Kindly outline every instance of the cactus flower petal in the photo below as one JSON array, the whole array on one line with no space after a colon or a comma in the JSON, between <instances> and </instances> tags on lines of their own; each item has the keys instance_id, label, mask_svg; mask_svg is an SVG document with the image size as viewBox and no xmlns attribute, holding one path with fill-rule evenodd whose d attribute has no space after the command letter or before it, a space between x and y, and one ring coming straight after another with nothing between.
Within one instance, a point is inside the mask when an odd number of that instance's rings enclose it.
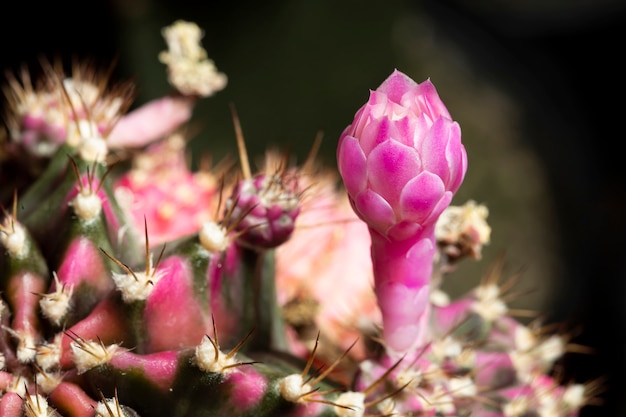
<instances>
[{"instance_id":1,"label":"cactus flower petal","mask_svg":"<svg viewBox=\"0 0 626 417\"><path fill-rule=\"evenodd\" d=\"M443 183L438 176L426 171L408 181L401 193L399 202L403 217L417 223L423 222L429 215L446 194Z\"/></svg>"},{"instance_id":2,"label":"cactus flower petal","mask_svg":"<svg viewBox=\"0 0 626 417\"><path fill-rule=\"evenodd\" d=\"M351 136L347 136L344 141L344 145L339 151L338 159L342 161L340 169L350 173L350 175L345 175L346 180L344 182L346 188L351 194L355 194L365 189L367 176L366 173L367 168L365 163L366 157L357 140Z\"/></svg>"},{"instance_id":3,"label":"cactus flower petal","mask_svg":"<svg viewBox=\"0 0 626 417\"><path fill-rule=\"evenodd\" d=\"M400 194L406 183L414 177L416 172L420 172L421 165L418 154L414 150L407 146L393 140L389 140L377 146L370 154L367 161L368 175L371 186L374 189L394 207L398 207Z\"/></svg>"}]
</instances>

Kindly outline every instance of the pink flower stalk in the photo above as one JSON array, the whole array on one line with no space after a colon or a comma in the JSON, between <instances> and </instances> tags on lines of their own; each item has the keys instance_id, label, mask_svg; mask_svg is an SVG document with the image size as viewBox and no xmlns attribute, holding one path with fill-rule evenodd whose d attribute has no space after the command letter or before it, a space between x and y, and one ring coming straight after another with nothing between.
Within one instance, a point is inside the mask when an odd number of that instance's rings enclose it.
<instances>
[{"instance_id":1,"label":"pink flower stalk","mask_svg":"<svg viewBox=\"0 0 626 417\"><path fill-rule=\"evenodd\" d=\"M353 123L345 129L340 138L337 151L338 166L353 207L358 216L368 224L372 241L371 251L375 280L375 291L383 319L383 333L388 349L397 352L402 352L425 343L429 308L429 286L436 247L434 231L437 218L450 203L454 194L462 182L467 166L467 154L461 142L460 127L451 117L429 79L419 85L402 72L395 70L375 91L371 91L369 101L356 113Z\"/></svg>"}]
</instances>

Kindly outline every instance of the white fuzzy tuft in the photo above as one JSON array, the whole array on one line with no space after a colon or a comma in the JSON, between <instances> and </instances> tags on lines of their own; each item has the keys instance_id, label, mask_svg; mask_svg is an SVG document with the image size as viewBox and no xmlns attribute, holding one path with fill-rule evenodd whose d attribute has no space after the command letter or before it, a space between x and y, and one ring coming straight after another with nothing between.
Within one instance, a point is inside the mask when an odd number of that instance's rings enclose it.
<instances>
[{"instance_id":1,"label":"white fuzzy tuft","mask_svg":"<svg viewBox=\"0 0 626 417\"><path fill-rule=\"evenodd\" d=\"M35 377L35 381L40 390L47 394L51 393L63 380L63 375L58 372L38 372Z\"/></svg>"},{"instance_id":2,"label":"white fuzzy tuft","mask_svg":"<svg viewBox=\"0 0 626 417\"><path fill-rule=\"evenodd\" d=\"M55 336L54 340L50 343L46 343L41 345L36 348L36 357L35 359L37 364L42 370L46 371L58 367L60 361L61 355L61 343L63 335L64 334L60 333Z\"/></svg>"},{"instance_id":3,"label":"white fuzzy tuft","mask_svg":"<svg viewBox=\"0 0 626 417\"><path fill-rule=\"evenodd\" d=\"M83 221L88 221L93 219L100 215L102 208L102 202L99 196L95 193L87 189L84 189L79 192L71 203L70 203L73 208L76 215Z\"/></svg>"},{"instance_id":4,"label":"white fuzzy tuft","mask_svg":"<svg viewBox=\"0 0 626 417\"><path fill-rule=\"evenodd\" d=\"M16 258L20 258L26 254L26 234L24 228L17 222L10 218L8 218L0 227L0 242L12 257Z\"/></svg>"},{"instance_id":5,"label":"white fuzzy tuft","mask_svg":"<svg viewBox=\"0 0 626 417\"><path fill-rule=\"evenodd\" d=\"M299 374L293 374L285 377L280 380L279 385L279 392L282 397L286 400L290 402L297 402L301 400L306 393L310 392L312 388L309 384L305 384L301 375Z\"/></svg>"},{"instance_id":6,"label":"white fuzzy tuft","mask_svg":"<svg viewBox=\"0 0 626 417\"><path fill-rule=\"evenodd\" d=\"M108 363L113 357L120 347L116 344L106 346L99 342L79 340L71 343L73 358L78 374L81 374L95 367Z\"/></svg>"},{"instance_id":7,"label":"white fuzzy tuft","mask_svg":"<svg viewBox=\"0 0 626 417\"><path fill-rule=\"evenodd\" d=\"M365 394L360 392L344 392L333 402L338 405L333 408L338 417L363 417L365 410Z\"/></svg>"},{"instance_id":8,"label":"white fuzzy tuft","mask_svg":"<svg viewBox=\"0 0 626 417\"><path fill-rule=\"evenodd\" d=\"M227 249L230 243L230 239L226 228L214 222L210 221L203 224L203 225L199 233L199 238L200 242L205 249L210 252L221 252Z\"/></svg>"},{"instance_id":9,"label":"white fuzzy tuft","mask_svg":"<svg viewBox=\"0 0 626 417\"><path fill-rule=\"evenodd\" d=\"M70 309L70 302L73 292L73 286L69 286L67 287L61 284L56 273L53 272L55 284L55 291L48 294L43 295L39 302L42 314L55 325L59 325Z\"/></svg>"},{"instance_id":10,"label":"white fuzzy tuft","mask_svg":"<svg viewBox=\"0 0 626 417\"><path fill-rule=\"evenodd\" d=\"M100 163L104 162L106 157L108 153L108 147L106 142L104 138L95 136L83 138L78 147L78 151L80 156L84 161L92 163L96 162Z\"/></svg>"},{"instance_id":11,"label":"white fuzzy tuft","mask_svg":"<svg viewBox=\"0 0 626 417\"><path fill-rule=\"evenodd\" d=\"M151 268L149 273L141 272L130 273L124 274L112 273L112 277L118 289L122 293L122 297L125 302L130 303L136 301L141 301L147 299L156 284L163 275L163 271L157 272Z\"/></svg>"},{"instance_id":12,"label":"white fuzzy tuft","mask_svg":"<svg viewBox=\"0 0 626 417\"><path fill-rule=\"evenodd\" d=\"M230 372L237 363L233 357L229 357L215 347L214 342L206 336L202 341L201 344L196 347L196 362L199 368L207 372L224 374Z\"/></svg>"}]
</instances>

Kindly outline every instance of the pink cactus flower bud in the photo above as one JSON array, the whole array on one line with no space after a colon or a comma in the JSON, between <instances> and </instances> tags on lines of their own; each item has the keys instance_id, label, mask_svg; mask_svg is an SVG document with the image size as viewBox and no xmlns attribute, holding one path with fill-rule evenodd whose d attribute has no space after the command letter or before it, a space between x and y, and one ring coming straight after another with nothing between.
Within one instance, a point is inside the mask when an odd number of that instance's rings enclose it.
<instances>
[{"instance_id":1,"label":"pink cactus flower bud","mask_svg":"<svg viewBox=\"0 0 626 417\"><path fill-rule=\"evenodd\" d=\"M338 166L354 210L368 225L372 239L372 257L374 268L376 294L383 318L383 332L388 349L401 352L425 342L428 316L429 284L436 247L434 233L435 221L448 205L463 179L467 168L467 154L461 142L460 127L451 117L429 79L419 84L396 69L375 91L371 91L369 101L356 113L353 123L345 129L340 138L337 151Z\"/></svg>"},{"instance_id":2,"label":"pink cactus flower bud","mask_svg":"<svg viewBox=\"0 0 626 417\"><path fill-rule=\"evenodd\" d=\"M291 236L295 227L295 221L300 211L299 200L297 192L297 185L296 180L277 173L273 175L259 174L251 178L245 179L239 182L233 192L233 197L227 202L227 209L232 211L231 219L239 222L236 229L239 233L239 242L245 246L260 248L274 248L286 242Z\"/></svg>"}]
</instances>

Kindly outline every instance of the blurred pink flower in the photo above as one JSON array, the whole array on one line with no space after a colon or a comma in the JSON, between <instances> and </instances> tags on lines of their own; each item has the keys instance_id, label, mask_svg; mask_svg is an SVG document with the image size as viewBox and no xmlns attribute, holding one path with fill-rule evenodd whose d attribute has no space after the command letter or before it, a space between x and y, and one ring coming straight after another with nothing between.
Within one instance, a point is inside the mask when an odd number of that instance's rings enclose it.
<instances>
[{"instance_id":1,"label":"blurred pink flower","mask_svg":"<svg viewBox=\"0 0 626 417\"><path fill-rule=\"evenodd\" d=\"M365 333L371 333L372 327L380 325L380 315L373 290L372 264L369 256L370 240L367 226L356 217L343 190L337 190L333 182L320 178L315 178L310 181L316 181L304 196L295 231L289 241L277 248L276 270L278 300L281 305L299 297L312 297L318 304L319 309L313 321L324 340L329 340L336 346L344 350ZM364 340L359 340L358 344L350 351L357 358L364 355Z\"/></svg>"},{"instance_id":2,"label":"blurred pink flower","mask_svg":"<svg viewBox=\"0 0 626 417\"><path fill-rule=\"evenodd\" d=\"M197 232L205 221L213 220L217 195L219 191L217 182L213 175L207 172L190 172L184 153L185 142L180 135L173 135L169 140L153 144L134 161L134 168L128 172L115 183L115 192L118 199L130 212L134 224L141 233L144 228L144 218L148 227L150 245L155 246Z\"/></svg>"}]
</instances>

